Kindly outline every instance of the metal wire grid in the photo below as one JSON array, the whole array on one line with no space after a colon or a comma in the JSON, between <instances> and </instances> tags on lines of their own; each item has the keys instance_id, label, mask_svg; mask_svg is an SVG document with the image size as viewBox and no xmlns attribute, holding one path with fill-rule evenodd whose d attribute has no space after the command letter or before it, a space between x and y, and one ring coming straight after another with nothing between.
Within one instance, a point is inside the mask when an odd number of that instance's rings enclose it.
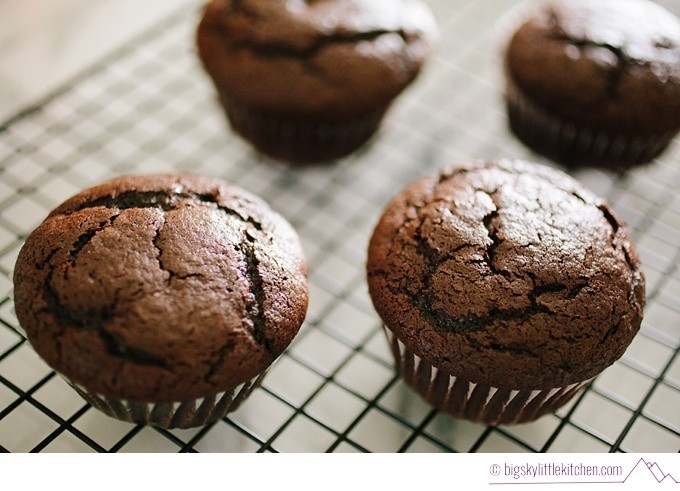
<instances>
[{"instance_id":1,"label":"metal wire grid","mask_svg":"<svg viewBox=\"0 0 680 491\"><path fill-rule=\"evenodd\" d=\"M648 284L648 304L642 330L625 355L563 409L536 422L514 427L490 427L458 420L430 409L396 377L387 345L365 290L364 269L366 243L385 203L410 181L448 164L478 157L518 157L548 162L530 153L507 132L501 94L496 23L514 3L510 1L430 0L441 28L440 46L417 83L399 99L370 147L333 165L296 169L260 158L244 142L231 135L193 49L193 32L200 12L194 6L171 17L96 66L51 97L0 127L0 446L0 451L263 452L429 452L452 451L530 452L545 451L587 452L614 451L677 452L680 448L680 151L679 143L651 165L621 176L590 169L574 175L600 195L606 196L630 226L642 257ZM264 197L297 228L308 256L311 274L311 304L307 320L296 340L276 364L263 384L238 411L215 424L192 430L166 430L123 423L103 415L89 406L41 361L17 330L11 295L11 272L24 237L62 200L85 187L121 173L186 170L227 179Z\"/></svg>"}]
</instances>

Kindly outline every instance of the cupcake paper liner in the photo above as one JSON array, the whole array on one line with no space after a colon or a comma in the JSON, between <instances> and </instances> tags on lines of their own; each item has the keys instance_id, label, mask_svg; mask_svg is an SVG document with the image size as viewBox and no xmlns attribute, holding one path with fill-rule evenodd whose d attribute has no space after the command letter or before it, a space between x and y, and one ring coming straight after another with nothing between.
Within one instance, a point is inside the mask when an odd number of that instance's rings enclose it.
<instances>
[{"instance_id":1,"label":"cupcake paper liner","mask_svg":"<svg viewBox=\"0 0 680 491\"><path fill-rule=\"evenodd\" d=\"M275 115L262 113L226 98L222 97L220 99L232 128L260 151L268 156L296 163L310 163L332 160L346 155L357 149L367 142L377 130L387 108L368 114L362 118L346 122L322 123L300 119L283 119Z\"/></svg>"},{"instance_id":2,"label":"cupcake paper liner","mask_svg":"<svg viewBox=\"0 0 680 491\"><path fill-rule=\"evenodd\" d=\"M547 111L530 100L522 92L506 75L506 101L510 127L517 137L532 149L565 165L572 166L584 164L610 168L623 168L650 161L664 150L674 138L674 132L646 138L610 134L584 127L580 127Z\"/></svg>"},{"instance_id":3,"label":"cupcake paper liner","mask_svg":"<svg viewBox=\"0 0 680 491\"><path fill-rule=\"evenodd\" d=\"M502 389L479 383L472 383L460 377L453 376L438 369L419 357L404 345L388 328L384 328L400 376L429 403L436 408L449 413L456 417L493 424L514 424L532 421L543 415L554 411L565 404L582 388L589 382L588 380L563 387L540 390L516 390Z\"/></svg>"},{"instance_id":4,"label":"cupcake paper liner","mask_svg":"<svg viewBox=\"0 0 680 491\"><path fill-rule=\"evenodd\" d=\"M252 391L260 385L266 374L265 372L258 376L232 389L209 396L190 400L166 403L140 402L131 401L105 396L91 391L60 373L63 379L72 387L89 403L95 408L112 417L127 422L150 425L168 429L173 428L189 428L204 425L219 420L228 413L236 410Z\"/></svg>"}]
</instances>

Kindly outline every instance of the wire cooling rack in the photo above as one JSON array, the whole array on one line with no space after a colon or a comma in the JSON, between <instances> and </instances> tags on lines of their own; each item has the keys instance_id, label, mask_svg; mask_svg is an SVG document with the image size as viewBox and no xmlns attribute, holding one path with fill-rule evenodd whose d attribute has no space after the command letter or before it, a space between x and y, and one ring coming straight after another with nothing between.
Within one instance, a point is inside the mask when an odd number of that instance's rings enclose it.
<instances>
[{"instance_id":1,"label":"wire cooling rack","mask_svg":"<svg viewBox=\"0 0 680 491\"><path fill-rule=\"evenodd\" d=\"M381 327L367 294L364 269L366 243L385 203L407 183L448 164L480 157L514 157L548 162L532 154L507 133L499 65L499 19L516 4L508 0L430 0L442 31L438 48L418 82L399 98L370 147L334 164L300 169L265 160L229 131L210 84L196 57L192 37L201 11L196 7L178 12L97 65L35 107L30 108L0 127L0 451L254 452L442 452L560 452L679 452L680 444L680 142L650 165L621 175L595 170L582 170L574 175L596 193L608 198L619 215L627 221L641 253L648 286L648 301L642 330L623 358L594 380L575 400L555 414L522 426L492 427L461 421L430 409L396 377ZM311 269L311 304L306 322L296 340L275 365L265 381L238 411L213 425L191 430L164 430L118 422L93 409L45 365L19 333L13 310L11 277L16 256L26 235L61 201L85 187L120 174L173 170L196 172L229 180L267 199L300 233Z\"/></svg>"}]
</instances>

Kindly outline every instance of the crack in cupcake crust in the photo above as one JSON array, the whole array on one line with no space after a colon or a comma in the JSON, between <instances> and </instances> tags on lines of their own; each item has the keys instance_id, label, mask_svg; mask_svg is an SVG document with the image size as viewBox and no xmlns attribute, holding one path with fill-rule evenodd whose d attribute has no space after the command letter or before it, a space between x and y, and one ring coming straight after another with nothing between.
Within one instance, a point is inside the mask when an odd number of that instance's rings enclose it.
<instances>
[{"instance_id":1,"label":"crack in cupcake crust","mask_svg":"<svg viewBox=\"0 0 680 491\"><path fill-rule=\"evenodd\" d=\"M233 246L244 255L245 273L249 286L249 293L255 300L245 300L254 340L271 352L272 346L266 338L267 323L264 310L266 296L259 271L259 262L255 254L256 244L255 235L263 231L261 222L235 209L218 204L215 194L182 192L150 191L127 191L114 195L107 195L86 201L73 209L55 216L67 216L88 209L102 207L116 211L108 220L100 222L98 226L82 233L74 242L65 265L51 265L52 258L59 250L53 251L42 263L50 268L45 278L44 295L51 310L56 313L62 332L67 328L92 329L98 333L110 355L142 365L146 364L166 368L167 364L162 358L142 349L126 344L122 337L106 330L106 325L114 316L119 315L117 301L105 308L86 312L75 312L62 304L56 291L52 286L52 279L57 269L63 270L63 275L68 275L69 270L74 267L78 256L97 234L114 225L115 221L124 210L149 208L160 210L162 220L156 229L152 244L157 253L156 257L159 269L168 275L167 281L168 285L174 280L181 280L203 276L197 273L181 274L168 268L162 260L163 252L159 242L165 222L165 214L191 203L197 203L209 206L239 220L244 226L242 242ZM222 360L234 343L230 341L219 352L217 359ZM213 365L209 373L217 370Z\"/></svg>"},{"instance_id":2,"label":"crack in cupcake crust","mask_svg":"<svg viewBox=\"0 0 680 491\"><path fill-rule=\"evenodd\" d=\"M371 240L367 270L370 295L386 326L427 361L456 374L457 367L466 364L469 378L485 381L490 372L484 367L494 355L528 364L520 368L513 365L513 377L522 372L526 378L519 385L536 383L541 374L528 366L551 364L558 368L554 375L569 380L592 376L590 366L584 366L575 359L588 353L600 364L619 350L615 345L637 331L644 300L644 284L637 255L631 248L624 227L606 204L578 187L574 181L525 164L503 161L470 164L463 170L453 168L428 181L416 182L388 207ZM419 336L427 339L427 348L417 348ZM465 360L450 356L444 346L448 346ZM590 343L593 338L603 345Z\"/></svg>"},{"instance_id":3,"label":"crack in cupcake crust","mask_svg":"<svg viewBox=\"0 0 680 491\"><path fill-rule=\"evenodd\" d=\"M291 226L261 199L228 182L190 174L151 174L138 176L123 176L82 191L60 205L27 237L14 269L14 297L17 317L35 351L57 372L95 393L118 399L164 403L206 397L230 390L263 374L296 335L304 319L308 301L307 268L298 238Z\"/></svg>"}]
</instances>

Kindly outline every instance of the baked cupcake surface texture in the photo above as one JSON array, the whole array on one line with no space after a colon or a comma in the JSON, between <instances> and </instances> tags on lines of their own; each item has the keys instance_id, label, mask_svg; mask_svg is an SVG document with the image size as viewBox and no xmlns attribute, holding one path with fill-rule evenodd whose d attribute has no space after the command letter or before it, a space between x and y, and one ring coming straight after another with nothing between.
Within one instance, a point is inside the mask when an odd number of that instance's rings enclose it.
<instances>
[{"instance_id":1,"label":"baked cupcake surface texture","mask_svg":"<svg viewBox=\"0 0 680 491\"><path fill-rule=\"evenodd\" d=\"M401 376L434 406L460 417L491 423L515 423L529 421L566 403L584 384L621 357L639 329L645 301L644 280L638 255L626 230L609 206L567 175L547 167L524 162L500 160L453 167L409 185L387 207L370 240L367 264L368 285L373 304L383 321Z\"/></svg>"},{"instance_id":2,"label":"baked cupcake surface texture","mask_svg":"<svg viewBox=\"0 0 680 491\"><path fill-rule=\"evenodd\" d=\"M311 2L299 0L214 0L207 5L197 31L197 43L200 57L218 92L232 128L262 152L273 157L293 162L319 162L341 157L358 148L373 135L390 104L416 77L430 52L435 28L434 18L426 5L418 0L322 0Z\"/></svg>"},{"instance_id":3,"label":"baked cupcake surface texture","mask_svg":"<svg viewBox=\"0 0 680 491\"><path fill-rule=\"evenodd\" d=\"M505 68L507 83L507 102L510 125L515 134L531 148L565 165L593 165L612 168L624 168L649 161L665 149L680 129L680 20L657 4L647 0L558 0L543 6L519 27L508 43L505 55Z\"/></svg>"},{"instance_id":4,"label":"baked cupcake surface texture","mask_svg":"<svg viewBox=\"0 0 680 491\"><path fill-rule=\"evenodd\" d=\"M304 319L308 300L306 265L296 233L285 220L254 195L223 181L199 176L166 174L120 177L79 193L59 206L28 237L18 257L14 274L14 299L18 319L36 352L95 406L120 419L165 427L196 426L221 418L228 410L233 410L295 336Z\"/></svg>"}]
</instances>

